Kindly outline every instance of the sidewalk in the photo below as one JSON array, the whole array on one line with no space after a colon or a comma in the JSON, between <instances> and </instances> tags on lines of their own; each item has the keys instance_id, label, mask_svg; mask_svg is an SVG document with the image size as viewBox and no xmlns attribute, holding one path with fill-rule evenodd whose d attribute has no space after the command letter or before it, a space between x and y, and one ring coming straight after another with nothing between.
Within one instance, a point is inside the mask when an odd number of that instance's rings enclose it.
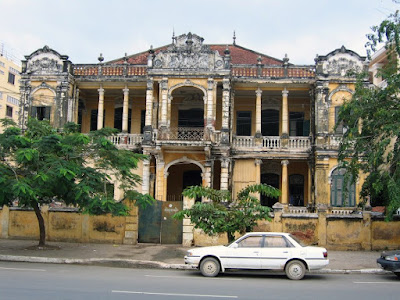
<instances>
[{"instance_id":1,"label":"sidewalk","mask_svg":"<svg viewBox=\"0 0 400 300\"><path fill-rule=\"evenodd\" d=\"M48 249L37 249L38 241L26 240L0 239L0 261L39 262L46 263L91 264L121 267L152 268L190 269L191 267L184 264L183 258L188 248L177 245L144 244L132 245L95 244L54 242L47 242ZM330 261L328 268L317 272L322 273L386 273L386 271L381 270L376 262L377 258L380 256L380 252L372 251L328 251L328 257Z\"/></svg>"}]
</instances>

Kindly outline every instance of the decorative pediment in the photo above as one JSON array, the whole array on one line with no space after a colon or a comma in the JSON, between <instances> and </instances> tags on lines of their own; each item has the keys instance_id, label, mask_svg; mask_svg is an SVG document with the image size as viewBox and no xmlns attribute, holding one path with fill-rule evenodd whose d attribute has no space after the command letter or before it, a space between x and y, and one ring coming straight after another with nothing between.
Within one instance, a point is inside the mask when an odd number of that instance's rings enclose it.
<instances>
[{"instance_id":1,"label":"decorative pediment","mask_svg":"<svg viewBox=\"0 0 400 300\"><path fill-rule=\"evenodd\" d=\"M185 70L189 69L208 70L216 70L223 69L224 65L224 58L216 51L211 50L209 46L203 44L204 39L194 34L188 33L173 38L173 43L165 50L158 53L154 58L153 69L176 69Z\"/></svg>"},{"instance_id":2,"label":"decorative pediment","mask_svg":"<svg viewBox=\"0 0 400 300\"><path fill-rule=\"evenodd\" d=\"M25 57L27 59L26 64L26 71L32 74L42 75L58 73L64 72L63 71L64 60L68 60L68 56L62 56L57 52L47 46L42 47L44 48L39 49L30 55Z\"/></svg>"},{"instance_id":3,"label":"decorative pediment","mask_svg":"<svg viewBox=\"0 0 400 300\"><path fill-rule=\"evenodd\" d=\"M365 62L366 58L360 56L356 53L352 51L347 49L343 45L341 48L333 51L326 56L318 56L316 60L317 66L317 71L318 75L333 76L337 77L338 76L342 77L346 76L350 73L356 74L362 72L365 67Z\"/></svg>"}]
</instances>

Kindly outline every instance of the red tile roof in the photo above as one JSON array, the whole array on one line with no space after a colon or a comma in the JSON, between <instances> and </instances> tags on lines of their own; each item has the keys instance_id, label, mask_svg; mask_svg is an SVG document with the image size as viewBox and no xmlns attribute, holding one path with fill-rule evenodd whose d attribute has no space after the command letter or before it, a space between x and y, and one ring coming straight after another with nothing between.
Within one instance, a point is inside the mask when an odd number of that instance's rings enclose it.
<instances>
[{"instance_id":1,"label":"red tile roof","mask_svg":"<svg viewBox=\"0 0 400 300\"><path fill-rule=\"evenodd\" d=\"M262 60L261 63L265 65L282 65L283 61L271 57L237 45L209 45L212 50L217 50L222 57L227 46L229 49L232 60L232 64L257 64L258 62L257 60L260 56Z\"/></svg>"},{"instance_id":2,"label":"red tile roof","mask_svg":"<svg viewBox=\"0 0 400 300\"><path fill-rule=\"evenodd\" d=\"M253 65L258 63L257 58L261 57L262 61L260 62L265 65L282 65L283 61L254 51L240 46L230 44L232 45L207 45L211 48L209 49L218 51L221 56L224 56L224 52L228 46L230 51L231 59L232 64L253 64ZM144 51L127 57L129 64L146 65L147 63L148 51ZM120 58L115 60L110 61L107 63L119 64L124 63L124 58ZM169 45L168 45L154 49L155 54L163 50L166 50Z\"/></svg>"}]
</instances>

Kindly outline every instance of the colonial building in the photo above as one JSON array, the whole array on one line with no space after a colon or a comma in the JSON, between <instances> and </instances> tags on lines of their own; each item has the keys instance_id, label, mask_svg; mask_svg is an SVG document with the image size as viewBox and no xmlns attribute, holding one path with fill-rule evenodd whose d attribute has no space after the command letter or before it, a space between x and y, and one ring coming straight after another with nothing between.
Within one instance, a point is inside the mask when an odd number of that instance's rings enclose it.
<instances>
[{"instance_id":1,"label":"colonial building","mask_svg":"<svg viewBox=\"0 0 400 300\"><path fill-rule=\"evenodd\" d=\"M245 186L256 183L267 183L280 189L283 193L279 199L260 197L262 205L280 207L286 212L303 213L338 209L352 211L360 200L358 196L361 182L351 186L348 193L342 193L344 172L337 168L337 150L344 126L335 127L338 110L345 99L351 99L356 78L348 75L348 71L361 71L367 68L366 58L342 46L323 56L317 56L313 65L293 65L287 56L279 59L240 46L234 41L229 45L205 44L202 37L189 33L172 38L171 44L106 62L101 54L96 64L74 64L65 56L46 46L28 55L22 65L20 123L23 128L29 116L48 120L58 128L68 121L79 122L84 133L104 127L118 128L121 133L112 137L112 141L120 147L147 154L148 158L139 169L144 184L138 189L162 201L182 201L181 194L185 187L195 185L231 190L234 195Z\"/></svg>"},{"instance_id":2,"label":"colonial building","mask_svg":"<svg viewBox=\"0 0 400 300\"><path fill-rule=\"evenodd\" d=\"M19 91L19 83L21 67L20 61L13 54L4 44L0 44L0 119L4 118L8 118L12 119L18 124L19 106L19 100L20 96ZM2 127L0 123L0 132L2 132Z\"/></svg>"}]
</instances>

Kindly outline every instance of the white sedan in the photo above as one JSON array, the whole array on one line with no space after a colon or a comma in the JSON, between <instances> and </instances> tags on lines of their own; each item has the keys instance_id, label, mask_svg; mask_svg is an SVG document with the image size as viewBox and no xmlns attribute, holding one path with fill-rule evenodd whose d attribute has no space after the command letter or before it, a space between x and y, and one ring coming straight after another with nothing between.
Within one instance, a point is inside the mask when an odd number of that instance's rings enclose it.
<instances>
[{"instance_id":1,"label":"white sedan","mask_svg":"<svg viewBox=\"0 0 400 300\"><path fill-rule=\"evenodd\" d=\"M255 232L246 234L228 246L218 246L195 248L188 250L184 260L186 264L194 265L198 268L204 276L213 277L228 269L252 269L275 270L283 270L289 279L299 280L304 277L306 270L314 270L323 268L329 264L327 249L320 247L308 246L304 246L294 237L290 234L286 233L268 232Z\"/></svg>"}]
</instances>

